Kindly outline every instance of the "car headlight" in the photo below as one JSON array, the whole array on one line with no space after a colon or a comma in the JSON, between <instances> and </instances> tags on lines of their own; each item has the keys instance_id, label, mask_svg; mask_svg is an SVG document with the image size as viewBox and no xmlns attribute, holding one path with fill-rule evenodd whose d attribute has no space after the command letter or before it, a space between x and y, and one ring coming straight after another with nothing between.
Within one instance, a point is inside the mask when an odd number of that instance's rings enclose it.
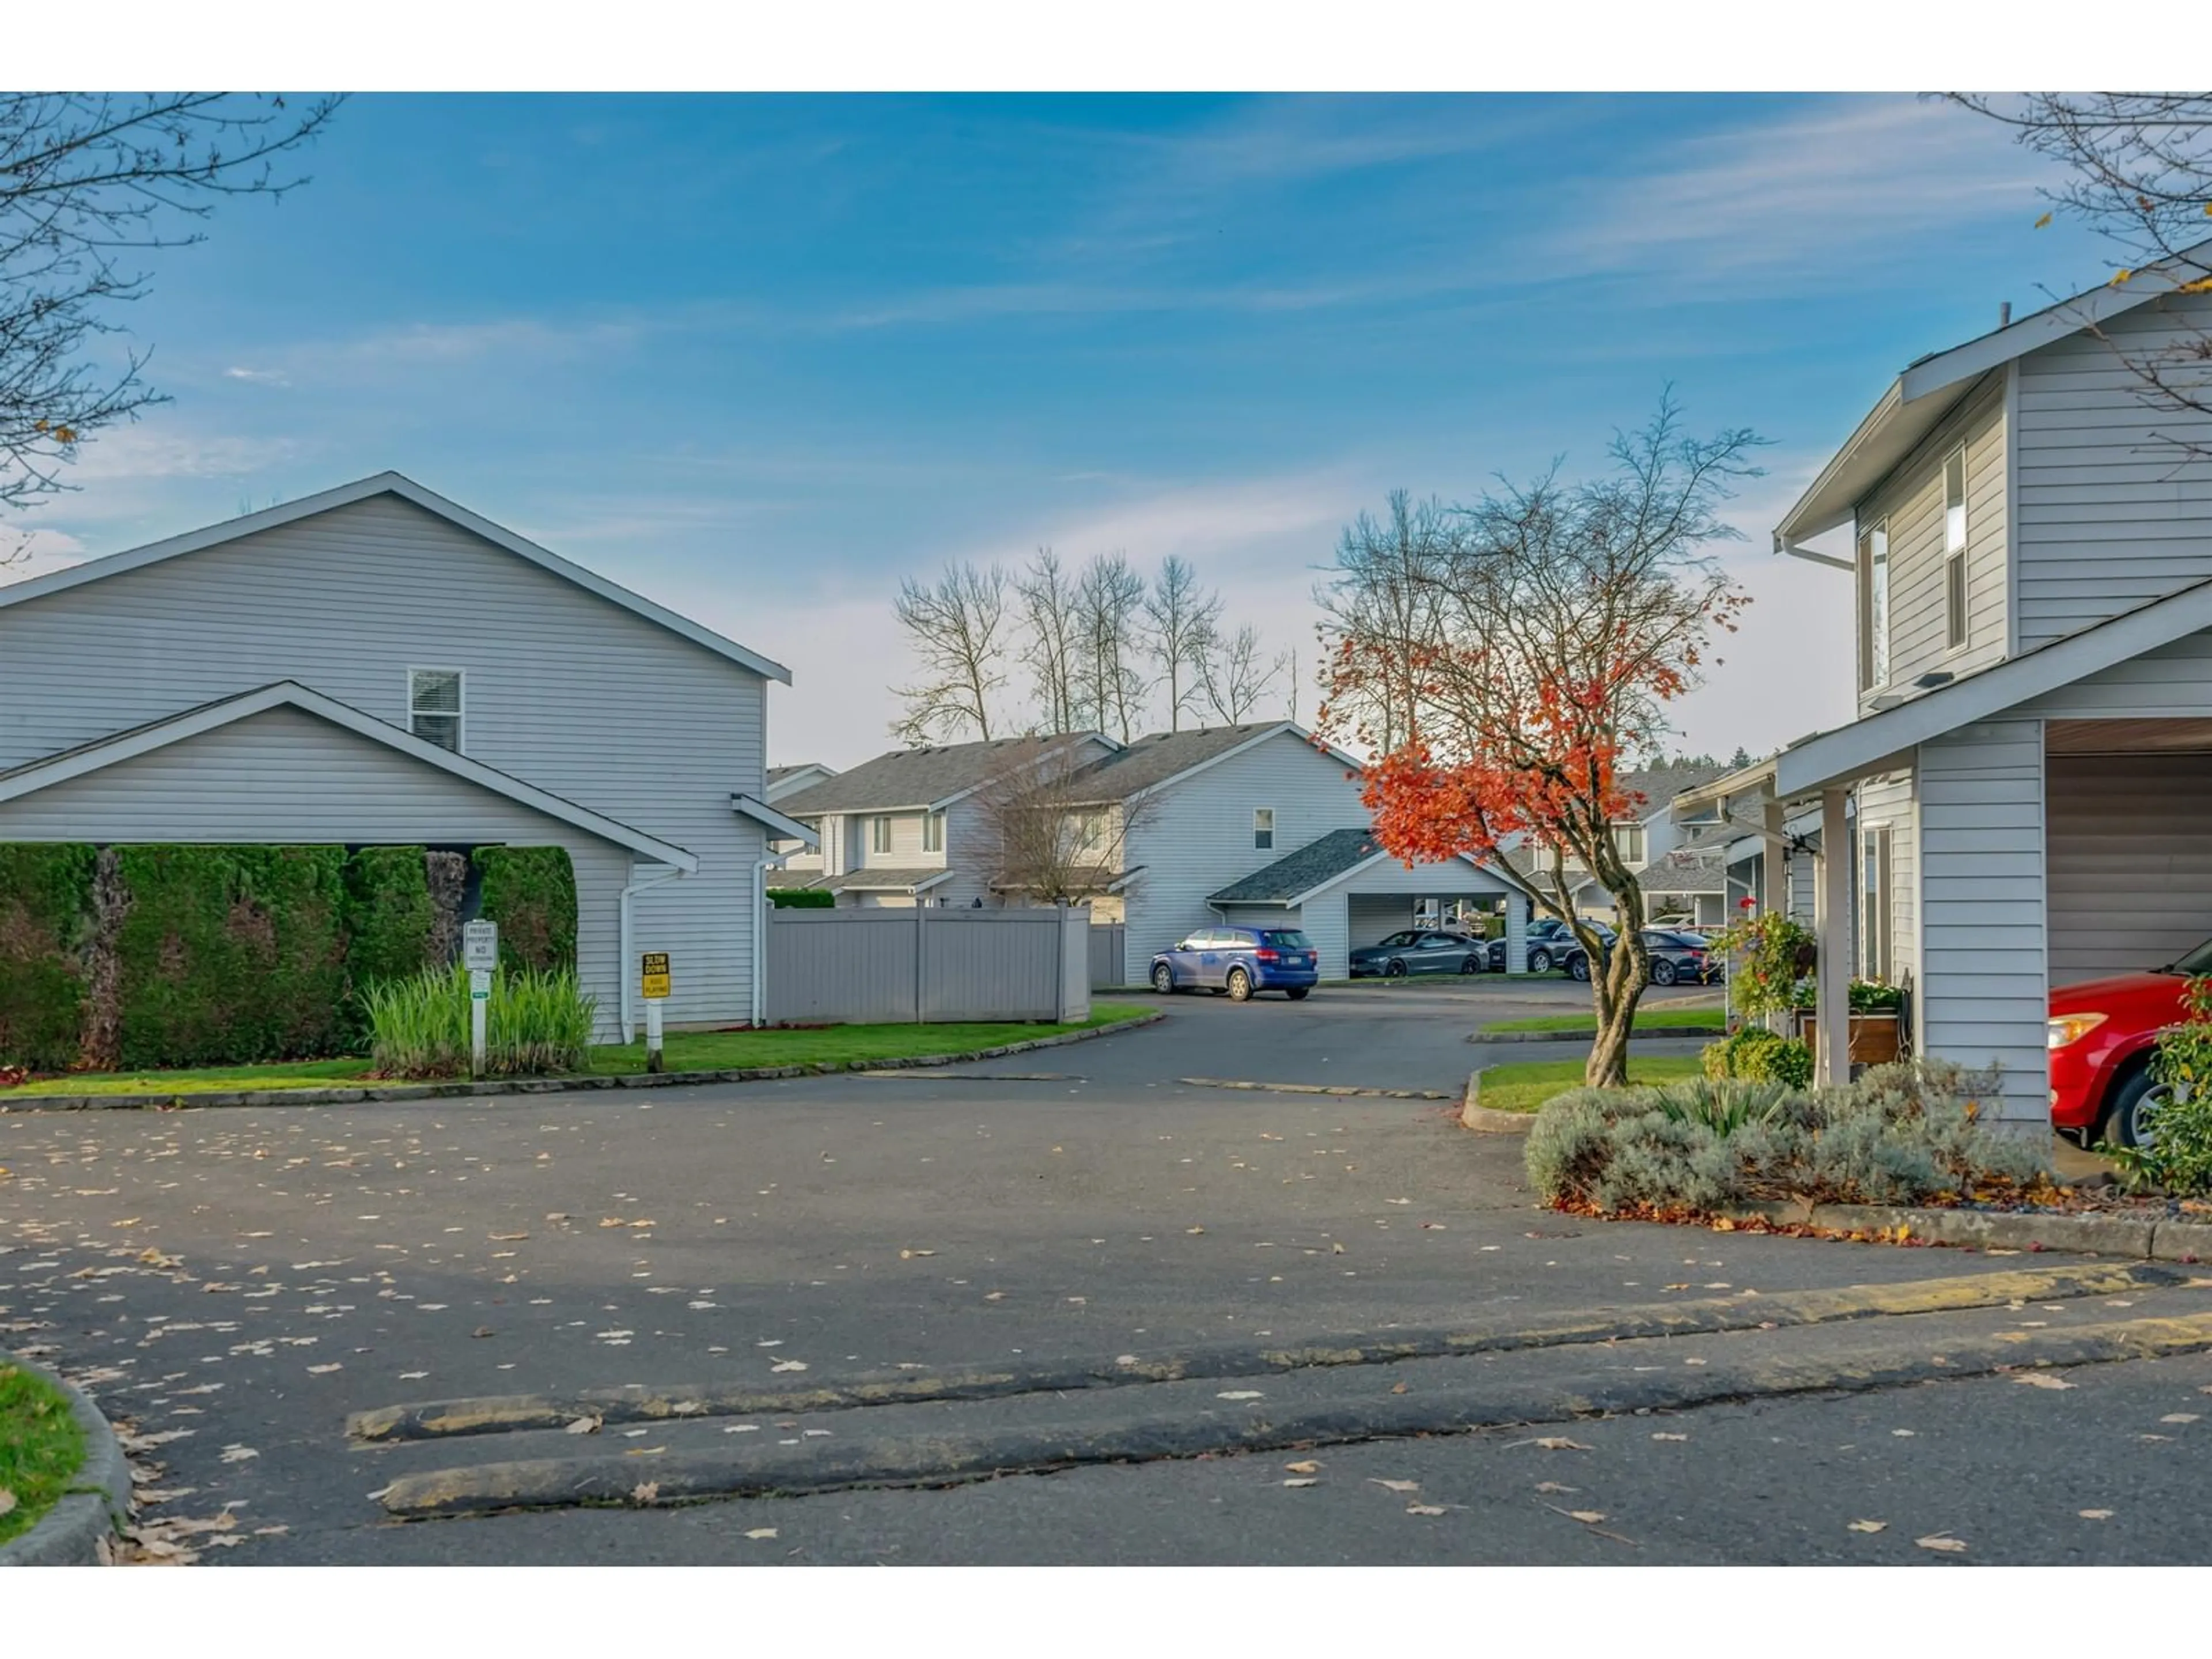
<instances>
[{"instance_id":1,"label":"car headlight","mask_svg":"<svg viewBox=\"0 0 2212 1659\"><path fill-rule=\"evenodd\" d=\"M2047 1022L2047 1049L2056 1050L2077 1042L2106 1021L2109 1016L2101 1012L2085 1012L2051 1018Z\"/></svg>"}]
</instances>

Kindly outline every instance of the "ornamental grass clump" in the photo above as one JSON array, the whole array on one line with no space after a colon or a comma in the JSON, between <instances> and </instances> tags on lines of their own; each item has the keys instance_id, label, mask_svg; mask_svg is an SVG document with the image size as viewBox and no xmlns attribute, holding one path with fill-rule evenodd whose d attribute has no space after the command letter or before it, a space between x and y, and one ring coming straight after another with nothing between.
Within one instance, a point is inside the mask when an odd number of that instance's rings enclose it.
<instances>
[{"instance_id":1,"label":"ornamental grass clump","mask_svg":"<svg viewBox=\"0 0 2212 1659\"><path fill-rule=\"evenodd\" d=\"M572 971L511 969L495 974L487 1005L485 1075L556 1075L581 1071L586 1064L597 999L581 991ZM466 1076L471 1059L468 975L465 969L455 968L387 981L371 986L362 998L371 1034L371 1056L380 1075L415 1079Z\"/></svg>"},{"instance_id":2,"label":"ornamental grass clump","mask_svg":"<svg viewBox=\"0 0 2212 1659\"><path fill-rule=\"evenodd\" d=\"M1875 1067L1850 1085L1808 1091L1771 1081L1700 1079L1656 1089L1577 1090L1547 1103L1532 1127L1525 1158L1530 1179L1546 1201L1555 1206L1608 1213L1699 1213L1755 1200L1794 1197L1820 1202L1898 1204L2017 1198L2031 1192L2045 1173L2039 1146L1984 1122L1980 1103L1993 1081L1945 1062L1923 1061Z\"/></svg>"}]
</instances>

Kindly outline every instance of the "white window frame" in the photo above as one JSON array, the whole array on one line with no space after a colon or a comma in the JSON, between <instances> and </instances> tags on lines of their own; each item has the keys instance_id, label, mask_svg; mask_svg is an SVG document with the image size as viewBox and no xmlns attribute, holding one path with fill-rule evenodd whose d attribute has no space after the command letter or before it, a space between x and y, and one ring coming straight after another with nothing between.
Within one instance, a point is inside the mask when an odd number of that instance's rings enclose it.
<instances>
[{"instance_id":1,"label":"white window frame","mask_svg":"<svg viewBox=\"0 0 2212 1659\"><path fill-rule=\"evenodd\" d=\"M945 851L945 815L940 811L925 813L922 829L922 849L925 853L941 854Z\"/></svg>"},{"instance_id":2,"label":"white window frame","mask_svg":"<svg viewBox=\"0 0 2212 1659\"><path fill-rule=\"evenodd\" d=\"M1648 861L1646 855L1647 841L1645 827L1640 820L1614 823L1611 828L1616 852L1626 865L1640 867Z\"/></svg>"},{"instance_id":3,"label":"white window frame","mask_svg":"<svg viewBox=\"0 0 2212 1659\"><path fill-rule=\"evenodd\" d=\"M1889 629L1891 560L1886 516L1860 530L1855 542L1859 591L1859 625L1860 632L1858 674L1863 694L1878 691L1887 684L1890 669Z\"/></svg>"},{"instance_id":4,"label":"white window frame","mask_svg":"<svg viewBox=\"0 0 2212 1659\"><path fill-rule=\"evenodd\" d=\"M1255 807L1253 811L1253 846L1255 850L1274 850L1276 830L1276 808L1269 807Z\"/></svg>"},{"instance_id":5,"label":"white window frame","mask_svg":"<svg viewBox=\"0 0 2212 1659\"><path fill-rule=\"evenodd\" d=\"M888 854L892 851L893 837L890 816L886 813L872 816L870 822L869 851L871 854Z\"/></svg>"},{"instance_id":6,"label":"white window frame","mask_svg":"<svg viewBox=\"0 0 2212 1659\"><path fill-rule=\"evenodd\" d=\"M1884 983L1893 982L1895 968L1895 900L1894 836L1888 822L1870 822L1859 826L1859 971L1863 978Z\"/></svg>"},{"instance_id":7,"label":"white window frame","mask_svg":"<svg viewBox=\"0 0 2212 1659\"><path fill-rule=\"evenodd\" d=\"M468 723L468 671L458 666L421 665L406 668L404 686L404 705L406 712L405 730L422 741L435 742L416 732L415 722L417 718L453 719L456 723L453 752L465 755ZM457 690L456 711L418 710L416 705L416 677L430 674L454 676Z\"/></svg>"},{"instance_id":8,"label":"white window frame","mask_svg":"<svg viewBox=\"0 0 2212 1659\"><path fill-rule=\"evenodd\" d=\"M1970 532L1968 504L1969 485L1966 447L1962 442L1946 456L1943 469L1944 514L1943 603L1946 651L1960 651L1969 644L1969 620L1967 612L1968 540ZM1955 502L1952 495L1952 473L1955 465L1959 488Z\"/></svg>"}]
</instances>

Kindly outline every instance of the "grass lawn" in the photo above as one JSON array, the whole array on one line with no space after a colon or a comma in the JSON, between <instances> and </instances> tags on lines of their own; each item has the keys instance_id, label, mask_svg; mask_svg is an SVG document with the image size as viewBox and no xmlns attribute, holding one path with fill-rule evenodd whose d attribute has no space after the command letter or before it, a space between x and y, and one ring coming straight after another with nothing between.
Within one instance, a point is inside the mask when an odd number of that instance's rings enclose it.
<instances>
[{"instance_id":1,"label":"grass lawn","mask_svg":"<svg viewBox=\"0 0 2212 1659\"><path fill-rule=\"evenodd\" d=\"M85 1452L84 1438L65 1397L39 1377L12 1364L0 1364L0 1544L22 1534L67 1492L82 1467Z\"/></svg>"},{"instance_id":2,"label":"grass lawn","mask_svg":"<svg viewBox=\"0 0 2212 1659\"><path fill-rule=\"evenodd\" d=\"M667 1070L673 1072L787 1065L867 1062L963 1052L1116 1024L1151 1011L1146 1005L1094 1001L1091 1018L1079 1024L1006 1023L857 1024L808 1030L776 1030L669 1033L663 1042ZM365 1057L177 1071L84 1073L38 1079L0 1093L0 1102L52 1095L172 1093L180 1095L236 1089L295 1089L370 1082L370 1063ZM592 1051L587 1072L599 1075L642 1072L645 1050L642 1042L601 1047Z\"/></svg>"},{"instance_id":3,"label":"grass lawn","mask_svg":"<svg viewBox=\"0 0 2212 1659\"><path fill-rule=\"evenodd\" d=\"M1582 1085L1584 1068L1581 1060L1510 1063L1485 1069L1481 1075L1479 1104L1486 1109L1532 1113L1553 1096ZM1695 1056L1630 1058L1631 1085L1658 1084L1702 1075L1700 1063Z\"/></svg>"},{"instance_id":4,"label":"grass lawn","mask_svg":"<svg viewBox=\"0 0 2212 1659\"><path fill-rule=\"evenodd\" d=\"M1718 1032L1724 1028L1725 1011L1718 1007L1638 1007L1633 1030L1643 1030L1655 1026L1692 1027ZM1533 1017L1486 1024L1480 1029L1486 1033L1548 1032L1594 1036L1595 1028L1592 1016L1578 1013L1565 1015Z\"/></svg>"}]
</instances>

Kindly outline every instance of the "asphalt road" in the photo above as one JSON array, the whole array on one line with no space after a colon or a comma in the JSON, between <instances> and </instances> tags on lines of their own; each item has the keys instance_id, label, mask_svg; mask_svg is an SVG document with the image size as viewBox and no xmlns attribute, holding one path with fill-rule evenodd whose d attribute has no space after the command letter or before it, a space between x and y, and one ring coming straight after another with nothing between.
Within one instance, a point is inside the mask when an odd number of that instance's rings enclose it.
<instances>
[{"instance_id":1,"label":"asphalt road","mask_svg":"<svg viewBox=\"0 0 2212 1659\"><path fill-rule=\"evenodd\" d=\"M1312 1487L1289 1487L1272 1453L1094 1468L954 1488L393 1524L370 1498L401 1468L520 1455L499 1437L396 1452L348 1445L346 1413L412 1401L624 1385L787 1385L871 1373L1154 1352L1193 1342L1284 1342L1413 1325L1978 1273L2020 1265L1984 1256L1584 1222L1535 1209L1520 1181L1518 1141L1468 1134L1439 1102L1222 1091L1179 1082L1188 1076L1452 1091L1480 1054L1464 1038L1482 1020L1576 1005L1566 987L1481 981L1324 989L1304 1005L1177 998L1160 1026L970 1068L692 1090L314 1108L0 1115L0 1343L44 1350L144 1436L157 1516L228 1525L188 1539L216 1562L834 1560L1742 1560L2201 1559L2212 1534L2166 1504L2190 1425L2156 1423L2212 1376L2193 1357L2094 1368L2063 1393L1972 1381L1874 1395L1707 1407L1685 1415L1692 1441L1653 1440L1647 1419L1584 1422L1541 1469L1503 1431L1331 1449ZM1604 1470L1598 1498L1545 1498L1620 1521L1562 1521L1530 1489L1561 1458ZM1905 1531L1943 1525L1974 1540L1971 1558L1915 1549ZM1442 1516L1411 1515L1370 1478L1418 1480ZM590 1444L645 1459L656 1442L608 1425ZM2129 1498L2073 1502L2110 1468L2124 1472ZM1372 1388L1370 1371L1312 1382L1316 1397ZM1892 1522L1880 1534L1836 1533L1843 1509ZM807 1419L830 1444L867 1412ZM2114 1510L2092 1527L2065 1507Z\"/></svg>"}]
</instances>

